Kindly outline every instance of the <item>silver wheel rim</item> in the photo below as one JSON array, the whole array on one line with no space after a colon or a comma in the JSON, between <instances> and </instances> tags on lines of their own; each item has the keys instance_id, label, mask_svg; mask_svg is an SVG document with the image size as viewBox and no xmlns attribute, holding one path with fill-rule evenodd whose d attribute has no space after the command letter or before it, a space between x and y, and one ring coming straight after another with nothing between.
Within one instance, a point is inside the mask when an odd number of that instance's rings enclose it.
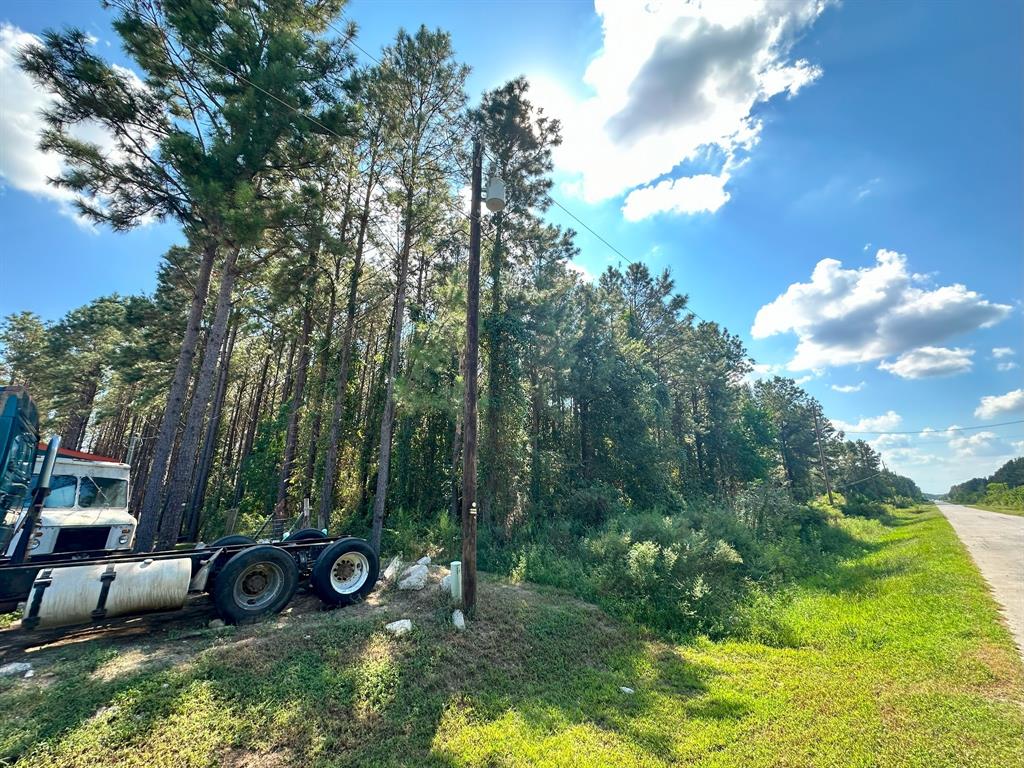
<instances>
[{"instance_id":1,"label":"silver wheel rim","mask_svg":"<svg viewBox=\"0 0 1024 768\"><path fill-rule=\"evenodd\" d=\"M356 552L349 552L342 555L335 560L331 568L330 577L331 584L334 591L340 594L351 594L358 591L367 581L369 573L369 561L363 554Z\"/></svg>"},{"instance_id":2,"label":"silver wheel rim","mask_svg":"<svg viewBox=\"0 0 1024 768\"><path fill-rule=\"evenodd\" d=\"M234 601L240 607L247 610L258 610L263 609L272 604L282 592L285 579L283 571L279 565L269 562L258 562L247 567L235 580L233 592Z\"/></svg>"}]
</instances>

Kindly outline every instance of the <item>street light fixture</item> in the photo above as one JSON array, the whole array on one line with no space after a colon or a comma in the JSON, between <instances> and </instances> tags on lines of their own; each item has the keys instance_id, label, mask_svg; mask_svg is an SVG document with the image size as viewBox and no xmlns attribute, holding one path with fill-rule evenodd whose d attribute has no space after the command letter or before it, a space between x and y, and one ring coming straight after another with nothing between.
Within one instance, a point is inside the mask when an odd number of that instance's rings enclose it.
<instances>
[{"instance_id":1,"label":"street light fixture","mask_svg":"<svg viewBox=\"0 0 1024 768\"><path fill-rule=\"evenodd\" d=\"M487 192L485 199L485 204L489 211L496 213L502 211L506 204L506 190L504 181L498 175L493 175L489 180Z\"/></svg>"},{"instance_id":2,"label":"street light fixture","mask_svg":"<svg viewBox=\"0 0 1024 768\"><path fill-rule=\"evenodd\" d=\"M478 136L473 143L470 220L470 246L467 284L465 378L464 404L463 489L461 516L462 540L462 599L464 612L471 616L476 604L477 514L476 494L477 488L477 415L479 347L480 241L480 205L482 198L482 144ZM500 212L505 206L505 183L496 173L489 180L485 203L490 212Z\"/></svg>"}]
</instances>

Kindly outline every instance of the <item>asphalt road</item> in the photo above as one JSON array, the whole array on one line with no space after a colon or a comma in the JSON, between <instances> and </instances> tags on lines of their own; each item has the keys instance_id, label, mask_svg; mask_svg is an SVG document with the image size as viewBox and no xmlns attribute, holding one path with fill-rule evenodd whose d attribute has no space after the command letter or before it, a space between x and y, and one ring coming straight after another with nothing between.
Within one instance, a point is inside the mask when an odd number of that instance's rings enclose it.
<instances>
[{"instance_id":1,"label":"asphalt road","mask_svg":"<svg viewBox=\"0 0 1024 768\"><path fill-rule=\"evenodd\" d=\"M995 598L1002 608L1008 625L1019 649L1024 656L1024 516L1008 515L939 502L939 508L952 525L991 588Z\"/></svg>"}]
</instances>

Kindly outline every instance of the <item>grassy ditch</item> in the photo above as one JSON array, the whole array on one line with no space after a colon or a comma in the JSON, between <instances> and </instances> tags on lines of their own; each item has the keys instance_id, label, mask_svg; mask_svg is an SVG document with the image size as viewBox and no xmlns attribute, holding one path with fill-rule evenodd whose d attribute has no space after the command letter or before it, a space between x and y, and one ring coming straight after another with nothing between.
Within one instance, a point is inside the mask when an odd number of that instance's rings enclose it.
<instances>
[{"instance_id":1,"label":"grassy ditch","mask_svg":"<svg viewBox=\"0 0 1024 768\"><path fill-rule=\"evenodd\" d=\"M979 575L944 519L931 506L877 520L849 519L836 523L860 546L787 589L757 593L744 607L743 637L670 645L559 591L487 580L481 589L479 615L461 635L451 629L447 609L435 592L420 594L416 606L385 598L378 609L311 614L249 628L194 631L116 644L102 638L28 653L38 672L31 680L0 680L0 761L19 766L669 766L1004 766L1024 763L1024 670ZM385 621L411 614L417 629L398 640L381 631Z\"/></svg>"}]
</instances>

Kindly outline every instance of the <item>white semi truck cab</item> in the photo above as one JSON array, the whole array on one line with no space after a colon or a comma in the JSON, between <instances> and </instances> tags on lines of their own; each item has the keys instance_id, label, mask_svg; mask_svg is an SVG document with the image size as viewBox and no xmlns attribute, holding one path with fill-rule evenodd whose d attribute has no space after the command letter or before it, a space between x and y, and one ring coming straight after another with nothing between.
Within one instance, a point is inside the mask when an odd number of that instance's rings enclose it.
<instances>
[{"instance_id":1,"label":"white semi truck cab","mask_svg":"<svg viewBox=\"0 0 1024 768\"><path fill-rule=\"evenodd\" d=\"M28 544L27 552L33 556L44 555L130 551L134 542L136 520L128 510L130 466L109 458L61 448L58 452L52 471L50 491ZM18 531L7 545L5 556L11 556L23 531L21 517L27 515L30 498L26 497L24 507L13 522L13 530ZM45 446L39 446L30 487L34 487L43 463Z\"/></svg>"},{"instance_id":2,"label":"white semi truck cab","mask_svg":"<svg viewBox=\"0 0 1024 768\"><path fill-rule=\"evenodd\" d=\"M246 623L281 611L304 584L328 606L344 606L363 600L375 586L380 566L376 551L364 540L346 536L332 537L317 529L292 530L285 539L264 545L242 535L231 535L193 549L132 553L136 522L128 511L130 466L107 458L59 448L59 438L52 438L43 456L38 457L38 411L24 387L0 385L0 613L23 605L22 629L35 629L104 621L121 615L180 609L191 595L207 592L224 621Z\"/></svg>"}]
</instances>

